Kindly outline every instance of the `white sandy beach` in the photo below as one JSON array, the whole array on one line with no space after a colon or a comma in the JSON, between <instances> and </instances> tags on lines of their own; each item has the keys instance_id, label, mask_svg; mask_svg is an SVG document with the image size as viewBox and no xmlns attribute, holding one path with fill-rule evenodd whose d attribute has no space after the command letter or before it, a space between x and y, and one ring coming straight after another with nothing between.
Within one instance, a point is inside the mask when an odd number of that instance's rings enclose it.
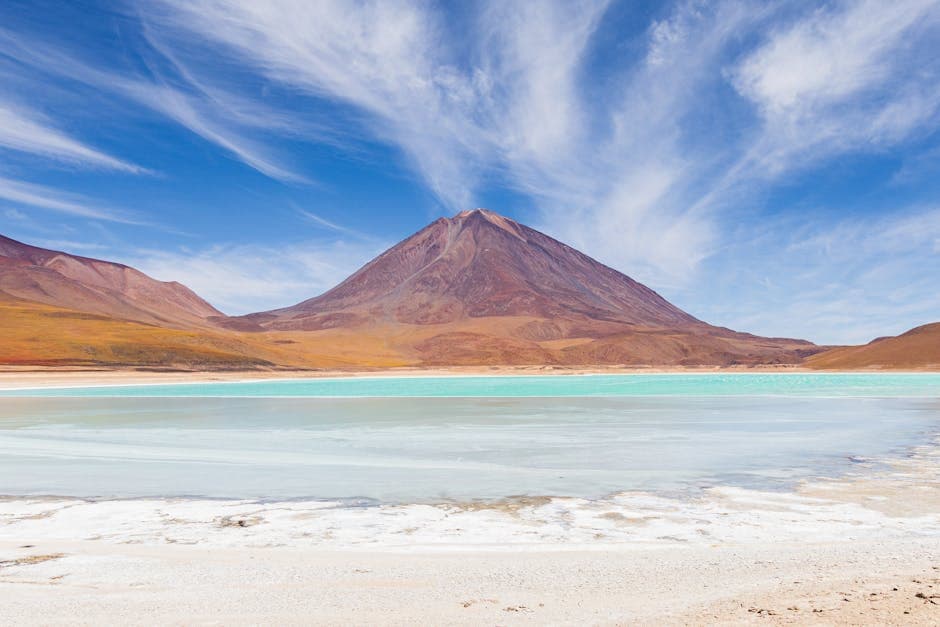
<instances>
[{"instance_id":1,"label":"white sandy beach","mask_svg":"<svg viewBox=\"0 0 940 627\"><path fill-rule=\"evenodd\" d=\"M195 546L52 541L25 550L7 541L1 545L5 559L41 555L54 558L28 565L5 565L2 570L0 620L3 624L494 624L666 624L741 623L770 624L937 624L940 608L928 598L940 589L937 539L911 539L878 542L806 543L765 546L750 545L708 548L647 548L639 550L439 553L418 549L404 553L319 550L314 548L214 549Z\"/></svg>"},{"instance_id":2,"label":"white sandy beach","mask_svg":"<svg viewBox=\"0 0 940 627\"><path fill-rule=\"evenodd\" d=\"M936 624L940 619L940 457L936 446L926 446L884 468L861 468L852 477L808 482L789 494L717 487L690 501L629 493L594 502L581 499L520 499L488 504L409 505L353 508L320 502L258 502L154 499L92 502L72 499L8 499L0 502L0 622L7 624L342 624L355 623L542 624L686 624L707 623Z\"/></svg>"}]
</instances>

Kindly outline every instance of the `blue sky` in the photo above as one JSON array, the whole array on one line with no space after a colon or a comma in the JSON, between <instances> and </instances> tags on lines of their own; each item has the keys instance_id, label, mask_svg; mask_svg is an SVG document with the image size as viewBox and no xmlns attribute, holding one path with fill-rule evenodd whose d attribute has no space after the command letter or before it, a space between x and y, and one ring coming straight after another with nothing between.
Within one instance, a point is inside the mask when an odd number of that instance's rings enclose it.
<instances>
[{"instance_id":1,"label":"blue sky","mask_svg":"<svg viewBox=\"0 0 940 627\"><path fill-rule=\"evenodd\" d=\"M480 205L530 224L646 283L689 312L710 322L765 335L802 337L821 343L857 343L940 318L940 0L822 2L403 2L204 0L37 2L7 0L0 5L0 232L31 243L129 263L161 279L182 281L230 314L289 305L329 288L377 253L437 217Z\"/></svg>"}]
</instances>

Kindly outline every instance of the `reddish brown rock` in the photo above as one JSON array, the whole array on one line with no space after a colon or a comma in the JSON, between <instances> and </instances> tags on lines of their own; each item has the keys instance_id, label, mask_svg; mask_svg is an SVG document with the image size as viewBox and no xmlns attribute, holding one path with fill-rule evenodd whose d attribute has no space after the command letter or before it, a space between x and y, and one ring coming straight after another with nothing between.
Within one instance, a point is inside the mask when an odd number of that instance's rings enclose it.
<instances>
[{"instance_id":1,"label":"reddish brown rock","mask_svg":"<svg viewBox=\"0 0 940 627\"><path fill-rule=\"evenodd\" d=\"M211 318L222 317L221 313L186 287L178 283L158 281L133 268L124 265L31 246L0 235L0 292L16 298L119 319L180 328L211 325Z\"/></svg>"},{"instance_id":2,"label":"reddish brown rock","mask_svg":"<svg viewBox=\"0 0 940 627\"><path fill-rule=\"evenodd\" d=\"M351 321L378 320L412 324L448 323L465 318L504 316L528 316L546 319L590 320L664 327L698 324L696 319L674 306L652 290L568 246L537 231L495 213L480 209L461 213L450 219L442 218L380 255L331 291L291 307L261 314L273 317L264 324L271 328L302 328L311 324L310 318L336 321L335 312L343 312Z\"/></svg>"}]
</instances>

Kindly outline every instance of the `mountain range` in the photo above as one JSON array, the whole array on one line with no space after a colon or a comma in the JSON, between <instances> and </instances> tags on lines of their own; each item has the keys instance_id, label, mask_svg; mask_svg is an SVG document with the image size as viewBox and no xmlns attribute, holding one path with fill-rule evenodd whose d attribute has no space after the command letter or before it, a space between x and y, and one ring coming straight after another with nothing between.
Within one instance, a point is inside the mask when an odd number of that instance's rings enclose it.
<instances>
[{"instance_id":1,"label":"mountain range","mask_svg":"<svg viewBox=\"0 0 940 627\"><path fill-rule=\"evenodd\" d=\"M919 367L940 362L940 325L917 331L914 338L881 339L868 346L827 350L802 340L761 337L707 324L675 306L654 291L623 274L538 231L493 212L479 209L440 219L376 257L335 288L292 306L238 317L228 317L180 283L158 281L129 266L35 247L0 236L0 326L3 330L0 363L191 368L318 368L469 365L624 366L715 366L787 364L824 368L885 367Z\"/></svg>"}]
</instances>

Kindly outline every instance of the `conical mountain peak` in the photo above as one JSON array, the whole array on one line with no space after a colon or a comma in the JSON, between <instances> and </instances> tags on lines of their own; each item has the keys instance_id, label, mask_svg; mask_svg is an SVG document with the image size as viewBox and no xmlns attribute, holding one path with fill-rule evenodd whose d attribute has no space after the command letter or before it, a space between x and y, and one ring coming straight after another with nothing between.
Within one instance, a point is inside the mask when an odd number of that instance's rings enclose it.
<instances>
[{"instance_id":1,"label":"conical mountain peak","mask_svg":"<svg viewBox=\"0 0 940 627\"><path fill-rule=\"evenodd\" d=\"M475 209L464 210L455 215L452 219L458 220L466 218L474 214L487 215L499 215L487 209L483 208L473 208Z\"/></svg>"},{"instance_id":2,"label":"conical mountain peak","mask_svg":"<svg viewBox=\"0 0 940 627\"><path fill-rule=\"evenodd\" d=\"M647 287L540 232L487 209L473 209L434 222L376 258L338 286L323 295L266 315L275 317L270 323L278 328L311 329L341 323L389 322L411 324L433 324L498 316L610 323L621 323L664 328L700 324L696 319L677 308Z\"/></svg>"},{"instance_id":3,"label":"conical mountain peak","mask_svg":"<svg viewBox=\"0 0 940 627\"><path fill-rule=\"evenodd\" d=\"M462 211L449 219L449 222L460 228L466 228L478 221L497 227L521 239L524 239L520 232L520 224L507 217L487 209L479 208Z\"/></svg>"}]
</instances>

